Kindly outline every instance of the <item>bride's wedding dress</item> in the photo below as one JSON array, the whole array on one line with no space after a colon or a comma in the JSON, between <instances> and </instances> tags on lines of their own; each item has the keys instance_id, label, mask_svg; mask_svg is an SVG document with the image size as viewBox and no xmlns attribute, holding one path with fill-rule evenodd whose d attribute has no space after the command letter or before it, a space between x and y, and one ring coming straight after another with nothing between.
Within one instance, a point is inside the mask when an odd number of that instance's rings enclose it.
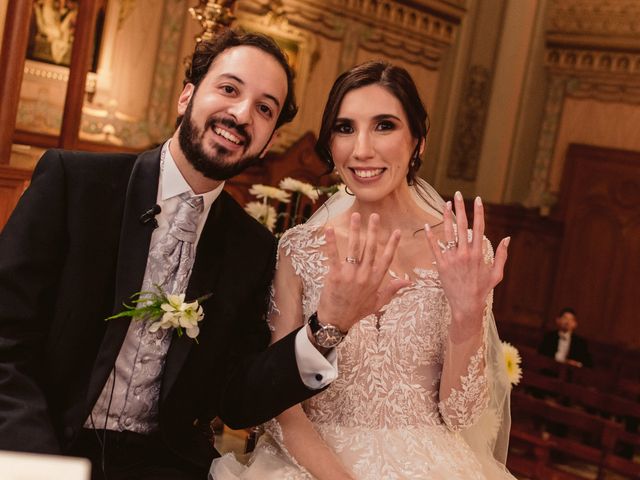
<instances>
[{"instance_id":1,"label":"bride's wedding dress","mask_svg":"<svg viewBox=\"0 0 640 480\"><path fill-rule=\"evenodd\" d=\"M464 350L467 354L448 358L450 311L435 270L415 268L410 276L413 284L400 290L380 314L368 316L355 325L337 348L339 377L325 390L303 404L303 409L321 436L360 480L402 479L457 480L513 479L501 463L464 438L464 431L477 422L485 437L495 437L499 422L498 414L489 411L491 382L486 372L487 324L492 318L485 318L485 333L456 348L456 354ZM307 319L316 309L328 267L322 226L300 225L286 232L280 241L279 258L280 280L276 282L273 295L271 322L279 320L280 296L293 294L285 291L288 284L300 285L302 301L298 315ZM227 455L214 461L210 475L216 480L239 479L281 480L314 478L287 452L277 419L268 423L246 466L236 461L235 456ZM486 242L486 260L490 261L493 255L490 245ZM287 280L285 271L298 278Z\"/></svg>"}]
</instances>

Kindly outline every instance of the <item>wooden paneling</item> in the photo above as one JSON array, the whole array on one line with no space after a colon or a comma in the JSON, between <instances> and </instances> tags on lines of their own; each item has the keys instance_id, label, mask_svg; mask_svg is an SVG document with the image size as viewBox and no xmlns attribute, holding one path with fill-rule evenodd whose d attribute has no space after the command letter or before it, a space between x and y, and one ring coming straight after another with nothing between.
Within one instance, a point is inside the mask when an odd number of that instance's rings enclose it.
<instances>
[{"instance_id":1,"label":"wooden paneling","mask_svg":"<svg viewBox=\"0 0 640 480\"><path fill-rule=\"evenodd\" d=\"M486 234L495 247L503 237L511 236L508 260L505 269L504 281L495 289L494 310L497 323L511 322L541 329L550 314L549 308L552 297L560 247L562 227L561 222L540 216L536 210L529 210L519 206L488 205L486 207Z\"/></svg>"},{"instance_id":2,"label":"wooden paneling","mask_svg":"<svg viewBox=\"0 0 640 480\"><path fill-rule=\"evenodd\" d=\"M0 231L1 231L22 194L26 188L30 180L32 172L28 170L18 169L4 165L0 165Z\"/></svg>"},{"instance_id":3,"label":"wooden paneling","mask_svg":"<svg viewBox=\"0 0 640 480\"><path fill-rule=\"evenodd\" d=\"M637 320L640 289L640 152L635 152L601 148L584 145L571 145L568 152L561 196L560 214L564 217L565 228L558 275L553 303L555 309L564 305L573 306L577 311L580 323L580 330L585 336L640 348L640 331Z\"/></svg>"}]
</instances>

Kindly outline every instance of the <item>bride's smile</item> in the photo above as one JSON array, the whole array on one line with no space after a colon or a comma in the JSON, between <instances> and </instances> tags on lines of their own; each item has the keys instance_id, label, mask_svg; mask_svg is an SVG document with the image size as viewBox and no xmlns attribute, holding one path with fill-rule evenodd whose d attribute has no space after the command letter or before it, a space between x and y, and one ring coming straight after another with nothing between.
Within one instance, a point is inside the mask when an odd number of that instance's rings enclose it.
<instances>
[{"instance_id":1,"label":"bride's smile","mask_svg":"<svg viewBox=\"0 0 640 480\"><path fill-rule=\"evenodd\" d=\"M375 84L352 90L345 95L336 118L331 139L331 150L336 168L347 186L356 196L361 203L377 203L394 197L408 199L407 177L410 160L418 142L412 134L407 117L399 100L383 86Z\"/></svg>"}]
</instances>

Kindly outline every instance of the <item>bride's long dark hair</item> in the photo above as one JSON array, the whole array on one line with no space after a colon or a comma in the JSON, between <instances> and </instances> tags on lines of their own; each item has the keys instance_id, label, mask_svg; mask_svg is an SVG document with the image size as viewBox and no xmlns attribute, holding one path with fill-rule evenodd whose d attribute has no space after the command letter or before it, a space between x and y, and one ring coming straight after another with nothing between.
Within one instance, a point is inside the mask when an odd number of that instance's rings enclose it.
<instances>
[{"instance_id":1,"label":"bride's long dark hair","mask_svg":"<svg viewBox=\"0 0 640 480\"><path fill-rule=\"evenodd\" d=\"M409 163L409 170L407 176L408 183L413 185L417 173L421 165L420 153L420 147L425 140L429 129L429 118L416 86L410 75L404 68L390 64L384 61L369 61L356 66L341 74L334 83L329 95L324 111L318 139L316 143L316 152L328 166L331 171L335 167L330 150L331 137L341 104L345 96L349 91L374 84L383 86L400 102L406 115L412 136L416 141L416 145Z\"/></svg>"}]
</instances>

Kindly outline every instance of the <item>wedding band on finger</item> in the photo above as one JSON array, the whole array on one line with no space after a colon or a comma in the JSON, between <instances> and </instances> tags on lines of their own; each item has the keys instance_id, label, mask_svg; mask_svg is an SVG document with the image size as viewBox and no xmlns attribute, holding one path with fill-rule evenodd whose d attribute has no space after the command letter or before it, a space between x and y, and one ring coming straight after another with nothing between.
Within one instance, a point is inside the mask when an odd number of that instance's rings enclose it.
<instances>
[{"instance_id":1,"label":"wedding band on finger","mask_svg":"<svg viewBox=\"0 0 640 480\"><path fill-rule=\"evenodd\" d=\"M456 247L457 247L457 242L452 240L451 241L447 241L444 248L446 249L444 250L450 250Z\"/></svg>"},{"instance_id":2,"label":"wedding band on finger","mask_svg":"<svg viewBox=\"0 0 640 480\"><path fill-rule=\"evenodd\" d=\"M352 264L358 264L359 262L359 260L357 258L349 256L348 255L345 259L346 262Z\"/></svg>"}]
</instances>

